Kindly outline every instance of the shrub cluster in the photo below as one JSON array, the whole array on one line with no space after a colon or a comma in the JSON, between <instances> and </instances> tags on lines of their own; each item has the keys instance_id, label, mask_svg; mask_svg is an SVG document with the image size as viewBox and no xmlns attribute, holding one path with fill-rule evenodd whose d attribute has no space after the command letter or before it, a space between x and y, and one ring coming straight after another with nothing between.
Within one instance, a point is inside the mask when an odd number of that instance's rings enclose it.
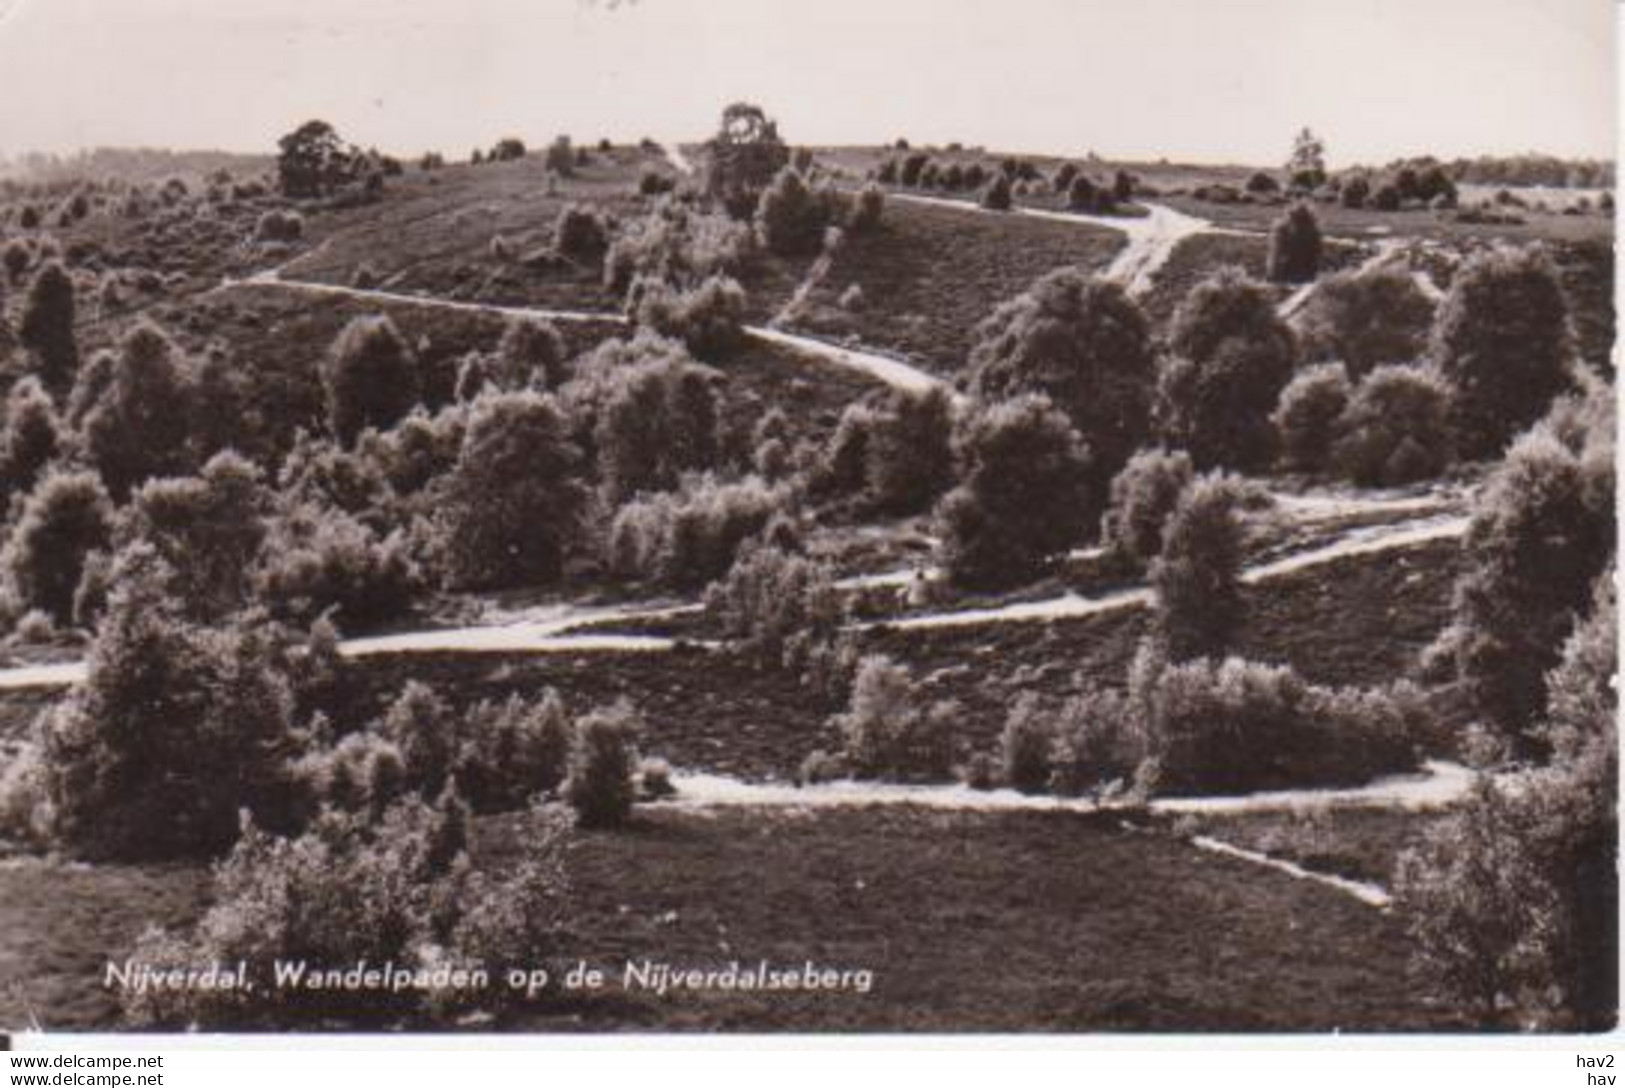
<instances>
[{"instance_id":1,"label":"shrub cluster","mask_svg":"<svg viewBox=\"0 0 1625 1088\"><path fill-rule=\"evenodd\" d=\"M707 474L687 480L680 491L649 495L624 504L613 519L608 540L608 564L617 575L683 588L701 587L727 573L742 542L760 533L774 515L786 509L790 500L787 488L768 484L754 476L727 483Z\"/></svg>"},{"instance_id":2,"label":"shrub cluster","mask_svg":"<svg viewBox=\"0 0 1625 1088\"><path fill-rule=\"evenodd\" d=\"M940 781L951 777L957 753L956 722L962 711L953 701L929 702L906 668L879 654L864 657L858 666L847 711L833 718L832 725L842 739L841 762L850 773L861 778Z\"/></svg>"},{"instance_id":3,"label":"shrub cluster","mask_svg":"<svg viewBox=\"0 0 1625 1088\"><path fill-rule=\"evenodd\" d=\"M1194 476L1194 470L1189 456L1183 452L1154 448L1138 451L1111 482L1109 505L1102 519L1101 538L1111 554L1138 570L1146 567L1161 553L1164 528Z\"/></svg>"}]
</instances>

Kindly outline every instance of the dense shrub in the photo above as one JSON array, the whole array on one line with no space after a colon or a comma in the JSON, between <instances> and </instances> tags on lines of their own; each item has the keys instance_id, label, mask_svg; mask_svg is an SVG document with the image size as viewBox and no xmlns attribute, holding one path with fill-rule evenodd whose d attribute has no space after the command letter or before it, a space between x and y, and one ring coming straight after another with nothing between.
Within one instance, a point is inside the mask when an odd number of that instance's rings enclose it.
<instances>
[{"instance_id":1,"label":"dense shrub","mask_svg":"<svg viewBox=\"0 0 1625 1088\"><path fill-rule=\"evenodd\" d=\"M927 511L952 483L953 464L952 459L953 405L948 393L940 388L917 394L904 391L895 392L870 422L864 446L865 466L863 472L868 501L874 510L888 515L906 515Z\"/></svg>"},{"instance_id":2,"label":"dense shrub","mask_svg":"<svg viewBox=\"0 0 1625 1088\"><path fill-rule=\"evenodd\" d=\"M1371 184L1365 176L1355 176L1344 181L1339 192L1339 196L1343 206L1352 209L1358 209L1363 208L1371 195Z\"/></svg>"},{"instance_id":3,"label":"dense shrub","mask_svg":"<svg viewBox=\"0 0 1625 1088\"><path fill-rule=\"evenodd\" d=\"M1023 392L1042 393L1064 412L1086 441L1094 457L1092 481L1100 490L1149 436L1154 377L1148 323L1144 313L1120 285L1068 268L1043 275L1026 292L1000 305L979 327L970 357L970 384L973 392L985 398L1005 398Z\"/></svg>"},{"instance_id":4,"label":"dense shrub","mask_svg":"<svg viewBox=\"0 0 1625 1088\"><path fill-rule=\"evenodd\" d=\"M848 711L834 718L833 725L843 740L842 755L847 766L856 777L909 780L947 780L951 775L956 753L955 721L961 710L950 701L927 704L926 697L904 667L879 654L862 659L854 679Z\"/></svg>"},{"instance_id":5,"label":"dense shrub","mask_svg":"<svg viewBox=\"0 0 1625 1088\"><path fill-rule=\"evenodd\" d=\"M126 514L122 534L150 545L177 576L172 593L187 615L202 620L224 616L243 606L248 598L252 570L266 536L266 514L271 500L256 467L229 450L213 457L197 476L151 480L134 493Z\"/></svg>"},{"instance_id":6,"label":"dense shrub","mask_svg":"<svg viewBox=\"0 0 1625 1088\"><path fill-rule=\"evenodd\" d=\"M553 399L533 392L486 394L471 404L462 448L448 482L441 512L445 577L452 586L495 587L554 580L561 574L567 550L575 537L583 499L579 451L569 435L566 419Z\"/></svg>"},{"instance_id":7,"label":"dense shrub","mask_svg":"<svg viewBox=\"0 0 1625 1088\"><path fill-rule=\"evenodd\" d=\"M845 220L847 228L852 232L859 235L873 233L879 229L882 221L885 205L884 191L877 185L870 183L862 188L853 202Z\"/></svg>"},{"instance_id":8,"label":"dense shrub","mask_svg":"<svg viewBox=\"0 0 1625 1088\"><path fill-rule=\"evenodd\" d=\"M358 961L407 973L484 969L490 988L475 991L484 1003L499 1003L509 968L530 970L559 955L568 886L563 865L564 830L537 812L525 836L525 857L503 878L471 872L463 853L464 819L453 804L430 806L413 799L394 806L378 818L334 811L322 814L306 832L293 840L271 836L249 823L235 849L215 872L212 904L188 938L151 930L136 949L141 962L162 970L203 963L248 964L253 990L194 988L132 991L124 998L126 1018L139 1025L164 1028L275 1029L320 1023L371 1030L424 1023L470 1000L434 989L388 987L359 1001L353 989L275 985L273 965L305 963L311 972Z\"/></svg>"},{"instance_id":9,"label":"dense shrub","mask_svg":"<svg viewBox=\"0 0 1625 1088\"><path fill-rule=\"evenodd\" d=\"M576 723L569 760L569 771L565 786L565 797L575 811L578 825L588 828L614 828L625 824L630 817L635 797L634 771L638 762L635 744L642 727L632 705L623 701L587 714Z\"/></svg>"},{"instance_id":10,"label":"dense shrub","mask_svg":"<svg viewBox=\"0 0 1625 1088\"><path fill-rule=\"evenodd\" d=\"M1270 194L1279 192L1280 188L1279 182L1271 175L1262 171L1258 171L1250 175L1244 186L1247 192L1258 194Z\"/></svg>"},{"instance_id":11,"label":"dense shrub","mask_svg":"<svg viewBox=\"0 0 1625 1088\"><path fill-rule=\"evenodd\" d=\"M771 666L799 669L816 646L834 639L845 613L829 565L788 553L773 545L746 545L724 578L710 585L705 598L707 612L718 621L726 637L739 643L742 650Z\"/></svg>"},{"instance_id":12,"label":"dense shrub","mask_svg":"<svg viewBox=\"0 0 1625 1088\"><path fill-rule=\"evenodd\" d=\"M1311 206L1305 203L1298 203L1272 226L1268 259L1268 278L1274 282L1298 284L1312 282L1320 271L1322 241L1318 221Z\"/></svg>"},{"instance_id":13,"label":"dense shrub","mask_svg":"<svg viewBox=\"0 0 1625 1088\"><path fill-rule=\"evenodd\" d=\"M573 722L559 694L549 688L538 701L527 703L515 694L504 703L482 702L469 711L463 721L461 746L456 758L456 776L460 787L476 812L491 813L524 808L533 796L550 793L562 786L567 772Z\"/></svg>"},{"instance_id":14,"label":"dense shrub","mask_svg":"<svg viewBox=\"0 0 1625 1088\"><path fill-rule=\"evenodd\" d=\"M364 428L388 429L404 417L420 402L419 370L414 353L388 316L354 317L340 333L324 361L321 373L330 428L341 443L351 445Z\"/></svg>"},{"instance_id":15,"label":"dense shrub","mask_svg":"<svg viewBox=\"0 0 1625 1088\"><path fill-rule=\"evenodd\" d=\"M1000 174L983 191L980 198L981 206L990 210L1009 211L1012 207L1012 185L1008 175Z\"/></svg>"},{"instance_id":16,"label":"dense shrub","mask_svg":"<svg viewBox=\"0 0 1625 1088\"><path fill-rule=\"evenodd\" d=\"M1451 464L1452 450L1449 423L1450 387L1432 371L1421 367L1382 366L1368 373L1355 390L1338 425L1339 434L1334 453L1337 464L1352 481L1363 486L1397 486L1437 476Z\"/></svg>"},{"instance_id":17,"label":"dense shrub","mask_svg":"<svg viewBox=\"0 0 1625 1088\"><path fill-rule=\"evenodd\" d=\"M1145 568L1161 552L1164 527L1194 475L1191 459L1183 452L1152 448L1137 452L1111 482L1109 505L1102 519L1102 540L1112 554L1135 568Z\"/></svg>"},{"instance_id":18,"label":"dense shrub","mask_svg":"<svg viewBox=\"0 0 1625 1088\"><path fill-rule=\"evenodd\" d=\"M445 701L427 685L410 679L385 713L377 728L380 736L400 752L405 776L403 786L427 799L438 797L451 779L458 753L456 720Z\"/></svg>"},{"instance_id":19,"label":"dense shrub","mask_svg":"<svg viewBox=\"0 0 1625 1088\"><path fill-rule=\"evenodd\" d=\"M737 349L743 342L747 300L743 289L736 280L724 275L712 275L691 289L678 289L658 279L639 279L634 281L629 297L629 315L637 328L646 329L658 335L682 341L695 355L704 358L720 358Z\"/></svg>"},{"instance_id":20,"label":"dense shrub","mask_svg":"<svg viewBox=\"0 0 1625 1088\"><path fill-rule=\"evenodd\" d=\"M839 194L831 188L811 186L801 172L790 166L778 173L771 184L762 194L755 213L755 225L763 245L769 252L782 256L796 256L816 253L823 247L826 228L840 221L844 208Z\"/></svg>"},{"instance_id":21,"label":"dense shrub","mask_svg":"<svg viewBox=\"0 0 1625 1088\"><path fill-rule=\"evenodd\" d=\"M550 143L545 154L545 165L546 169L562 177L570 177L574 175L577 159L569 136L561 134Z\"/></svg>"},{"instance_id":22,"label":"dense shrub","mask_svg":"<svg viewBox=\"0 0 1625 1088\"><path fill-rule=\"evenodd\" d=\"M123 337L106 384L85 407L80 429L85 452L116 500L122 501L134 487L153 477L180 475L189 469L188 399L191 391L190 370L175 345L162 330L143 321Z\"/></svg>"},{"instance_id":23,"label":"dense shrub","mask_svg":"<svg viewBox=\"0 0 1625 1088\"><path fill-rule=\"evenodd\" d=\"M58 470L47 471L27 498L4 550L3 560L12 596L22 611L38 609L62 624L73 618L74 598L88 555L109 546L114 508L103 485L93 472Z\"/></svg>"},{"instance_id":24,"label":"dense shrub","mask_svg":"<svg viewBox=\"0 0 1625 1088\"><path fill-rule=\"evenodd\" d=\"M1418 691L1402 686L1384 692L1319 688L1305 683L1290 667L1264 665L1232 658L1226 660L1200 659L1179 664L1139 665L1129 700L1139 717L1149 759L1156 764L1160 791L1172 794L1237 794L1262 790L1363 784L1378 776L1414 769L1417 764L1417 739L1427 716Z\"/></svg>"},{"instance_id":25,"label":"dense shrub","mask_svg":"<svg viewBox=\"0 0 1625 1088\"><path fill-rule=\"evenodd\" d=\"M294 501L270 521L260 564L252 571L254 591L278 617L307 621L331 612L334 620L349 630L404 615L421 583L421 574L400 531L383 536L350 514L334 508Z\"/></svg>"},{"instance_id":26,"label":"dense shrub","mask_svg":"<svg viewBox=\"0 0 1625 1088\"><path fill-rule=\"evenodd\" d=\"M487 156L487 161L494 162L516 161L525 157L528 152L527 146L523 140L515 137L506 137L501 139L492 147Z\"/></svg>"},{"instance_id":27,"label":"dense shrub","mask_svg":"<svg viewBox=\"0 0 1625 1088\"><path fill-rule=\"evenodd\" d=\"M908 187L915 187L919 185L921 176L926 166L930 161L930 157L922 152L915 152L906 156L902 161L899 174L899 179L902 185Z\"/></svg>"},{"instance_id":28,"label":"dense shrub","mask_svg":"<svg viewBox=\"0 0 1625 1088\"><path fill-rule=\"evenodd\" d=\"M298 241L303 235L304 219L297 211L286 211L278 209L271 209L262 213L256 222L254 237L256 241L286 243Z\"/></svg>"},{"instance_id":29,"label":"dense shrub","mask_svg":"<svg viewBox=\"0 0 1625 1088\"><path fill-rule=\"evenodd\" d=\"M1544 677L1557 663L1561 647L1595 580L1614 551L1612 393L1607 396L1608 417L1595 423L1592 431L1566 443L1546 425L1520 438L1477 495L1463 547L1463 569L1455 587L1452 625L1441 648L1450 652L1465 693L1477 717L1528 753L1545 747L1532 730L1541 717L1546 697Z\"/></svg>"},{"instance_id":30,"label":"dense shrub","mask_svg":"<svg viewBox=\"0 0 1625 1088\"><path fill-rule=\"evenodd\" d=\"M166 590L172 576L153 553L138 547L122 556L107 610L90 651L87 680L43 722L47 779L57 838L74 852L93 857L122 859L209 854L226 848L236 836L240 809L279 824L287 815L291 692L274 645L251 622L223 627L193 628L181 616Z\"/></svg>"},{"instance_id":31,"label":"dense shrub","mask_svg":"<svg viewBox=\"0 0 1625 1088\"><path fill-rule=\"evenodd\" d=\"M1020 792L1032 794L1044 792L1050 786L1051 770L1051 755L1054 739L1054 724L1036 693L1028 692L1022 695L1010 709L1000 739L1000 747L1003 781Z\"/></svg>"},{"instance_id":32,"label":"dense shrub","mask_svg":"<svg viewBox=\"0 0 1625 1088\"><path fill-rule=\"evenodd\" d=\"M608 540L609 566L619 575L684 588L703 586L727 573L742 542L762 531L774 514L786 509L790 497L786 487L769 485L756 476L728 483L706 475L688 480L679 492L653 494L625 504L613 519Z\"/></svg>"},{"instance_id":33,"label":"dense shrub","mask_svg":"<svg viewBox=\"0 0 1625 1088\"><path fill-rule=\"evenodd\" d=\"M3 429L0 433L0 485L8 496L31 491L44 468L63 450L62 427L50 397L38 380L30 376L18 381L7 394Z\"/></svg>"},{"instance_id":34,"label":"dense shrub","mask_svg":"<svg viewBox=\"0 0 1625 1088\"><path fill-rule=\"evenodd\" d=\"M1277 432L1282 457L1287 467L1301 471L1318 472L1328 468L1333 447L1339 436L1339 426L1353 396L1353 390L1343 364L1328 363L1305 368L1285 387L1271 419Z\"/></svg>"},{"instance_id":35,"label":"dense shrub","mask_svg":"<svg viewBox=\"0 0 1625 1088\"><path fill-rule=\"evenodd\" d=\"M1037 574L1051 557L1077 543L1100 516L1100 495L1090 489L1090 455L1068 420L1041 395L1028 394L977 412L965 421L955 439L956 457L962 467L960 485L945 497L936 512L948 576L963 586L995 586L1017 584Z\"/></svg>"},{"instance_id":36,"label":"dense shrub","mask_svg":"<svg viewBox=\"0 0 1625 1088\"><path fill-rule=\"evenodd\" d=\"M682 287L693 286L712 276L734 274L753 250L754 234L749 227L722 216L703 214L686 204L663 199L645 216L622 223L604 259L605 284L614 292L626 292L638 277L649 277Z\"/></svg>"},{"instance_id":37,"label":"dense shrub","mask_svg":"<svg viewBox=\"0 0 1625 1088\"><path fill-rule=\"evenodd\" d=\"M668 490L676 486L683 473L714 468L718 459L718 407L715 387L721 376L692 362L681 349L673 350L664 345L649 344L644 360L606 368L591 377L596 387L592 390L593 440L601 480L609 500L615 504L644 491ZM589 395L576 389L578 398Z\"/></svg>"},{"instance_id":38,"label":"dense shrub","mask_svg":"<svg viewBox=\"0 0 1625 1088\"><path fill-rule=\"evenodd\" d=\"M675 178L658 170L650 168L644 170L640 175L638 185L638 191L640 195L653 197L671 192L677 187Z\"/></svg>"},{"instance_id":39,"label":"dense shrub","mask_svg":"<svg viewBox=\"0 0 1625 1088\"><path fill-rule=\"evenodd\" d=\"M1510 439L1543 415L1553 398L1571 384L1570 367L1575 355L1568 308L1557 270L1542 249L1498 250L1473 256L1456 273L1433 330L1432 356L1446 378L1455 386L1454 417L1461 453L1470 458L1494 457Z\"/></svg>"},{"instance_id":40,"label":"dense shrub","mask_svg":"<svg viewBox=\"0 0 1625 1088\"><path fill-rule=\"evenodd\" d=\"M73 279L59 261L51 260L39 267L32 280L24 300L17 331L19 341L31 354L33 372L54 396L60 396L70 388L79 366L79 354L75 331L75 289Z\"/></svg>"},{"instance_id":41,"label":"dense shrub","mask_svg":"<svg viewBox=\"0 0 1625 1088\"><path fill-rule=\"evenodd\" d=\"M1273 458L1275 434L1269 418L1296 365L1294 336L1277 315L1268 292L1236 269L1224 269L1193 289L1175 313L1168 341L1172 353L1158 365L1157 414L1162 435L1170 444L1188 451L1199 468L1218 466L1246 470L1264 467Z\"/></svg>"},{"instance_id":42,"label":"dense shrub","mask_svg":"<svg viewBox=\"0 0 1625 1088\"><path fill-rule=\"evenodd\" d=\"M554 247L560 254L577 259L598 259L608 247L608 228L602 216L590 207L572 203L561 210L554 226Z\"/></svg>"},{"instance_id":43,"label":"dense shrub","mask_svg":"<svg viewBox=\"0 0 1625 1088\"><path fill-rule=\"evenodd\" d=\"M1333 274L1320 283L1299 312L1296 325L1306 360L1344 363L1350 378L1357 380L1376 366L1416 362L1425 356L1435 306L1407 270L1390 266L1360 272L1346 271Z\"/></svg>"},{"instance_id":44,"label":"dense shrub","mask_svg":"<svg viewBox=\"0 0 1625 1088\"><path fill-rule=\"evenodd\" d=\"M1197 657L1223 655L1234 636L1244 615L1239 583L1246 542L1241 510L1250 501L1246 488L1234 478L1210 473L1193 481L1180 496L1164 528L1161 551L1150 569L1150 580L1156 594L1153 627L1161 649L1171 661L1179 662Z\"/></svg>"}]
</instances>

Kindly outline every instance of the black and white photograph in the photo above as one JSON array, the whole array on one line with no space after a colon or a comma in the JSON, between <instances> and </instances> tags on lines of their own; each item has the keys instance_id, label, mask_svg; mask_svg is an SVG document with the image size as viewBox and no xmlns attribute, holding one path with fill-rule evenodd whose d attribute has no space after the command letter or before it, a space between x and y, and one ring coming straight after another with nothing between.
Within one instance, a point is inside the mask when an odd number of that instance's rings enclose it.
<instances>
[{"instance_id":1,"label":"black and white photograph","mask_svg":"<svg viewBox=\"0 0 1625 1088\"><path fill-rule=\"evenodd\" d=\"M0 1036L65 1035L892 1035L1589 1036L1617 1029L1619 969L1615 397L1616 10L1599 0L0 0Z\"/></svg>"}]
</instances>

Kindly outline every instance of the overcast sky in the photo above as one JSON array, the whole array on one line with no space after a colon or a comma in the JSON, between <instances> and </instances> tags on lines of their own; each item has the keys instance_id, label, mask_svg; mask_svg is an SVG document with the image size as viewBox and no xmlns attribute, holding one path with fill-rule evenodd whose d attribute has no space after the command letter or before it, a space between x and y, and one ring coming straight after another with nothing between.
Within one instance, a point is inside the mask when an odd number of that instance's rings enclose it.
<instances>
[{"instance_id":1,"label":"overcast sky","mask_svg":"<svg viewBox=\"0 0 1625 1088\"><path fill-rule=\"evenodd\" d=\"M310 116L328 119L353 141L407 155L433 148L458 156L510 132L536 143L562 131L581 139L702 138L727 102L742 97L764 105L791 142L960 141L1011 150L1270 163L1283 159L1295 128L1309 124L1326 139L1334 164L1415 154L1535 151L1612 157L1616 120L1614 13L1610 0L328 0L0 0L0 154L114 144L267 151L279 135Z\"/></svg>"}]
</instances>

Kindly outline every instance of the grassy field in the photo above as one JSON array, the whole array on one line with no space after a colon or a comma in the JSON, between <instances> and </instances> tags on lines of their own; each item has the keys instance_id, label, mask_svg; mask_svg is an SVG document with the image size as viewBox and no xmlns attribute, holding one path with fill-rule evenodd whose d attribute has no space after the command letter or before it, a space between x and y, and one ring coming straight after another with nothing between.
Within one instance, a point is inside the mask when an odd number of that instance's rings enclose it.
<instances>
[{"instance_id":1,"label":"grassy field","mask_svg":"<svg viewBox=\"0 0 1625 1088\"><path fill-rule=\"evenodd\" d=\"M1056 813L946 814L898 807L803 812L739 809L688 811L655 807L642 810L633 828L618 834L576 833L570 845L571 909L559 962L582 960L604 969L612 983L597 997L521 1005L494 1026L524 1030L807 1031L1348 1031L1449 1029L1451 1017L1420 998L1405 976L1406 941L1393 919L1336 891L1200 852L1171 836L1122 829L1113 818ZM204 906L203 873L196 869L81 869L33 862L0 870L0 979L22 979L0 1006L7 1023L35 1008L53 1029L82 1030L112 1026L113 1008L99 982L106 957L117 957L148 921L181 926ZM717 968L733 960L799 967L803 962L874 973L870 993L630 993L619 986L623 964L645 958L683 967ZM525 850L525 816L482 820L476 834L475 865L499 870Z\"/></svg>"}]
</instances>

